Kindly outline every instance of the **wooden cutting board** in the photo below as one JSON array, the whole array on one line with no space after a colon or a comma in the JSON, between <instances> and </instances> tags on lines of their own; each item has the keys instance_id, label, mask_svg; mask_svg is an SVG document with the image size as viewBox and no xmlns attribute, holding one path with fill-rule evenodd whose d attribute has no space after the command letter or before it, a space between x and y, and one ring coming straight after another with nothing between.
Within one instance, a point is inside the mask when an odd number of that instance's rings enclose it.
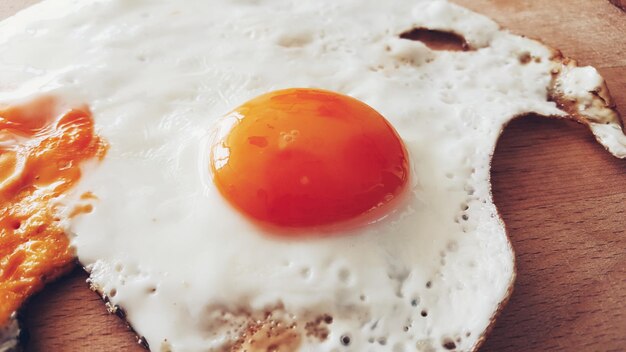
<instances>
[{"instance_id":1,"label":"wooden cutting board","mask_svg":"<svg viewBox=\"0 0 626 352\"><path fill-rule=\"evenodd\" d=\"M626 351L626 161L614 158L596 143L587 129L572 122L526 118L512 123L501 138L494 157L492 175L495 201L507 225L516 254L518 275L513 296L481 351ZM605 0L455 0L461 4L491 17L514 32L542 40L583 64L593 65L603 74L622 114L626 115L626 14ZM26 351L143 351L120 318L107 313L99 297L87 289L84 272L78 269L33 298L24 311L24 324L31 336ZM0 0L1 19L38 0Z\"/></svg>"}]
</instances>

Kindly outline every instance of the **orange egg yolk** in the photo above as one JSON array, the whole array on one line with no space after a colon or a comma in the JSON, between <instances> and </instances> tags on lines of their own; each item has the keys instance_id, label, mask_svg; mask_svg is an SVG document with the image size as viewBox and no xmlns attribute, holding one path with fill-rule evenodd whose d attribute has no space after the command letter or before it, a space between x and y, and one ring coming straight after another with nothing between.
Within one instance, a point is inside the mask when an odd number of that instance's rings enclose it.
<instances>
[{"instance_id":1,"label":"orange egg yolk","mask_svg":"<svg viewBox=\"0 0 626 352\"><path fill-rule=\"evenodd\" d=\"M333 92L315 89L286 89L259 96L237 108L223 119L216 141L211 150L211 168L214 182L223 196L245 215L267 224L293 228L324 226L355 219L372 220L368 215L398 198L408 180L408 160L406 150L398 134L382 115L359 100Z\"/></svg>"},{"instance_id":2,"label":"orange egg yolk","mask_svg":"<svg viewBox=\"0 0 626 352\"><path fill-rule=\"evenodd\" d=\"M94 125L91 113L87 107L62 110L56 99L51 97L43 97L26 104L0 108L0 326L6 323L11 314L32 294L42 288L45 283L61 275L73 266L75 256L70 246L68 238L59 224L56 201L76 184L81 176L80 164L89 159L104 157L107 145L94 134ZM90 211L90 205L86 204L75 208L68 217ZM83 201L94 197L89 194L84 194Z\"/></svg>"}]
</instances>

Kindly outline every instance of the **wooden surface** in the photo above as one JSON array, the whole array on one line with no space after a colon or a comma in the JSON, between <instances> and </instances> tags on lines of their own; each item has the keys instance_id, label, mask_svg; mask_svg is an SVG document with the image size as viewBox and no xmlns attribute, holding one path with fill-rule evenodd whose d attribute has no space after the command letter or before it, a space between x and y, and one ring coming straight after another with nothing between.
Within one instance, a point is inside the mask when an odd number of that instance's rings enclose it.
<instances>
[{"instance_id":1,"label":"wooden surface","mask_svg":"<svg viewBox=\"0 0 626 352\"><path fill-rule=\"evenodd\" d=\"M492 175L495 200L506 223L516 253L518 276L513 296L481 351L626 351L626 161L613 158L598 145L584 127L570 122L527 118L513 122L501 138L494 157ZM626 114L626 14L604 0L455 0L463 5L488 15L515 32L539 39L583 63L595 66L604 76L622 114ZM134 337L117 317L107 314L100 299L85 286L85 273L77 271L51 286L31 301L24 311L25 324L31 336L27 351L141 351ZM37 0L0 0L0 18L4 17Z\"/></svg>"}]
</instances>

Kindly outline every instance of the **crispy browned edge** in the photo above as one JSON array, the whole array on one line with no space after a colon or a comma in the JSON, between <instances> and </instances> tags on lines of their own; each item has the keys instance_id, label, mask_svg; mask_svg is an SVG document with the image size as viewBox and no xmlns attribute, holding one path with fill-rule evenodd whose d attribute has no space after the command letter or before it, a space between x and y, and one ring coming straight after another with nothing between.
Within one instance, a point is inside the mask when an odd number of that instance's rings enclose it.
<instances>
[{"instance_id":1,"label":"crispy browned edge","mask_svg":"<svg viewBox=\"0 0 626 352\"><path fill-rule=\"evenodd\" d=\"M531 112L524 113L513 117L510 121L505 124L499 132L498 140L509 123L516 119L522 118L528 116L539 116L547 118L564 119L568 119L584 125L593 133L587 120L577 112L570 102L555 94L552 89L560 72L552 72L553 77L546 100L555 102L558 108L565 112L568 115L560 116L547 116ZM505 230L507 241L514 255L513 260L513 276L509 285L506 295L499 304L497 309L490 319L490 323L475 345L470 351L477 352L485 342L488 336L495 327L496 321L509 301L514 291L514 285L517 275L517 262L514 249L511 242L508 229L496 205L496 213ZM604 107L612 109L617 115L623 131L626 123L617 108L603 77L602 78L602 83L598 90L590 93L592 94L603 103ZM579 67L575 60L565 57L560 50L553 48L546 44L541 40L522 35L521 36L539 43L552 52L551 62L561 67ZM490 195L493 199L491 184L491 175L489 173ZM490 170L495 149L494 145L494 150L490 156ZM500 30L506 30L504 27L500 26ZM616 0L624 2L626 0Z\"/></svg>"},{"instance_id":2,"label":"crispy browned edge","mask_svg":"<svg viewBox=\"0 0 626 352\"><path fill-rule=\"evenodd\" d=\"M111 304L109 298L106 293L96 285L91 282L89 277L86 282L89 284L89 288L101 298L105 304L107 310L110 314L114 314L118 316L125 324L131 333L132 332L135 336L138 344L145 348L146 350L150 351L149 345L146 339L138 334L130 322L126 318L126 314L124 310L120 306ZM83 270L90 275L90 271L82 265Z\"/></svg>"}]
</instances>

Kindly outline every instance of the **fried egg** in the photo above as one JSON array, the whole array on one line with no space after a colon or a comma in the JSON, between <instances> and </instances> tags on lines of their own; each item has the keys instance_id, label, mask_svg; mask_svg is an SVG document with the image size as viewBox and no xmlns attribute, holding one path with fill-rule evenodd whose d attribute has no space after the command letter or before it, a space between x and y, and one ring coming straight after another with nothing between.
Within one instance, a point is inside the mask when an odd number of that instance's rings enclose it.
<instances>
[{"instance_id":1,"label":"fried egg","mask_svg":"<svg viewBox=\"0 0 626 352\"><path fill-rule=\"evenodd\" d=\"M492 20L442 0L419 0L388 3L373 0L327 1L259 0L201 1L45 0L0 24L0 103L21 107L44 96L82 110L92 147L62 154L83 156L70 164L78 172L70 187L52 195L54 226L67 236L94 289L103 294L111 311L119 311L152 351L471 351L477 349L512 289L515 273L514 255L490 193L489 172L491 156L503 127L514 117L529 113L575 119L589 126L599 142L617 157L626 158L626 139L601 77L592 67L579 67L543 44L502 31ZM420 33L448 33L461 42L459 50L441 50L424 42ZM11 148L26 143L11 133ZM2 307L5 321L17 306Z\"/></svg>"}]
</instances>

